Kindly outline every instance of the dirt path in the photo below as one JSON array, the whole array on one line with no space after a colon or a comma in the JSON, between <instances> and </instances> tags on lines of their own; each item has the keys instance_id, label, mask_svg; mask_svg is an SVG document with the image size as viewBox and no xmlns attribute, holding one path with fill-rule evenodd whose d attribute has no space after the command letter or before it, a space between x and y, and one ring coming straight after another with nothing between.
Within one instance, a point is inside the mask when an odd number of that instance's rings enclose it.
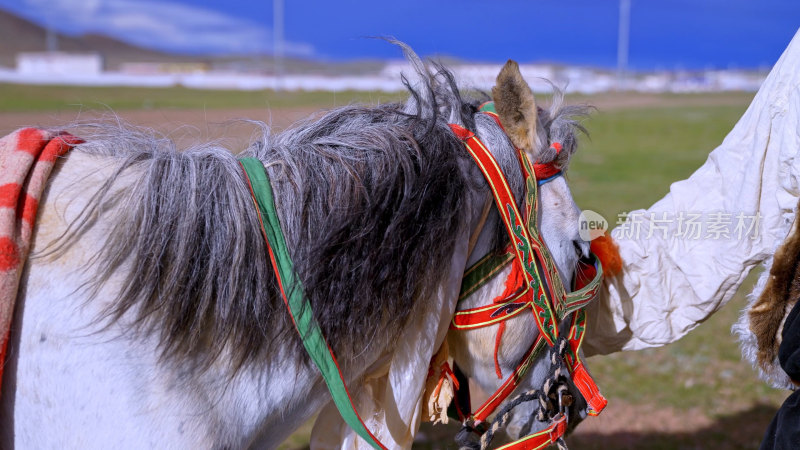
<instances>
[{"instance_id":1,"label":"dirt path","mask_svg":"<svg viewBox=\"0 0 800 450\"><path fill-rule=\"evenodd\" d=\"M588 103L596 107L599 112L641 108L684 107L733 106L739 106L743 104L749 104L755 94L739 92L721 93L686 94L625 93L617 93L612 92L586 96L566 96L567 103Z\"/></svg>"},{"instance_id":2,"label":"dirt path","mask_svg":"<svg viewBox=\"0 0 800 450\"><path fill-rule=\"evenodd\" d=\"M34 112L0 113L0 136L4 136L19 128L29 126L48 128L67 128L75 132L71 125L77 122L89 122L94 121L115 122L119 120L135 125L152 128L177 142L179 149L200 142L206 142L210 140L221 140L225 146L233 150L246 146L257 127L251 124L245 123L242 119L262 121L272 125L273 131L279 131L298 121L319 112L319 108L299 107L275 110L255 109L177 110L164 109L158 110L134 110L113 112L93 111L86 112L76 111Z\"/></svg>"},{"instance_id":3,"label":"dirt path","mask_svg":"<svg viewBox=\"0 0 800 450\"><path fill-rule=\"evenodd\" d=\"M586 418L566 440L570 448L584 450L609 450L706 449L728 450L757 448L776 408L771 405L755 405L740 411L733 411L714 420L701 411L694 409L688 411L652 406L632 405L620 400L613 400L600 416ZM414 447L425 449L455 448L454 437L461 426L452 422L447 425L437 425L423 424ZM493 449L508 442L501 433L492 444ZM293 448L306 448L304 445Z\"/></svg>"},{"instance_id":4,"label":"dirt path","mask_svg":"<svg viewBox=\"0 0 800 450\"><path fill-rule=\"evenodd\" d=\"M640 450L663 449L747 449L758 448L764 433L776 410L775 405L757 404L740 411L734 411L713 420L699 410L681 411L669 408L655 408L641 405L635 406L616 400L599 417L587 418L567 440L570 447L583 450L604 449L633 449Z\"/></svg>"}]
</instances>

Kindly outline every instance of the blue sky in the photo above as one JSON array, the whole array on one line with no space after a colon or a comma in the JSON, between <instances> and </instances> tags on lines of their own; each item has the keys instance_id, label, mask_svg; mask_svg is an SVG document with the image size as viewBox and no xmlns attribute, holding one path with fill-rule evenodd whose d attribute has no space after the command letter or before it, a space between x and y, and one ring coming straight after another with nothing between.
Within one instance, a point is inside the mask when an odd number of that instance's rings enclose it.
<instances>
[{"instance_id":1,"label":"blue sky","mask_svg":"<svg viewBox=\"0 0 800 450\"><path fill-rule=\"evenodd\" d=\"M285 34L287 55L328 60L341 60L400 57L397 48L367 37L392 35L408 43L423 56L441 55L476 61L499 62L512 58L522 62L557 62L614 67L616 58L619 0L407 0L391 1L369 0L285 0ZM771 67L800 26L800 0L631 0L630 66L638 69L729 67ZM173 51L197 53L230 53L269 52L272 48L272 1L230 0L226 2L199 0L0 0L0 6L41 23L51 22L56 29L69 33L100 32L144 46Z\"/></svg>"}]
</instances>

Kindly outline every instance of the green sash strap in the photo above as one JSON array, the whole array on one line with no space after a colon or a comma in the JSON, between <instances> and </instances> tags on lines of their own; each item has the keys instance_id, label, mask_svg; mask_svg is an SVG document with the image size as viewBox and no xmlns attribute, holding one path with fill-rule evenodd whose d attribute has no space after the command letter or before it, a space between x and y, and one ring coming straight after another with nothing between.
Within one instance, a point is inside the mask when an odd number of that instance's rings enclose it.
<instances>
[{"instance_id":1,"label":"green sash strap","mask_svg":"<svg viewBox=\"0 0 800 450\"><path fill-rule=\"evenodd\" d=\"M465 271L462 282L458 300L459 302L471 295L486 284L499 272L505 267L513 262L515 255L513 251L506 251L502 253L496 252L488 253Z\"/></svg>"},{"instance_id":2,"label":"green sash strap","mask_svg":"<svg viewBox=\"0 0 800 450\"><path fill-rule=\"evenodd\" d=\"M274 268L282 296L295 326L309 355L320 371L336 406L345 422L362 438L377 449L386 449L366 427L356 410L338 364L331 348L326 341L318 324L314 318L311 306L305 297L302 284L293 269L293 264L281 228L276 210L271 186L263 164L257 158L241 158L240 163L248 180L271 261Z\"/></svg>"}]
</instances>

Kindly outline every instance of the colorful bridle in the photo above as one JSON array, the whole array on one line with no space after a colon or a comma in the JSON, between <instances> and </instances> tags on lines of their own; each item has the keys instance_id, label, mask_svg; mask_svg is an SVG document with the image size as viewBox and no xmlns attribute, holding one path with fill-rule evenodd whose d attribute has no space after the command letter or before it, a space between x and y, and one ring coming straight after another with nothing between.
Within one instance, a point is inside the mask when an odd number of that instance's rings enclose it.
<instances>
[{"instance_id":1,"label":"colorful bridle","mask_svg":"<svg viewBox=\"0 0 800 450\"><path fill-rule=\"evenodd\" d=\"M498 377L502 378L497 356L507 320L525 311L531 310L538 329L538 336L521 361L501 386L483 404L470 414L468 405L457 404L457 414L467 429L480 430L480 425L509 397L546 345L552 349L556 346L559 336L559 323L567 317L571 321L567 339L568 345L564 353L564 361L574 383L587 402L589 415L597 415L607 404L579 357L586 326L586 314L583 308L597 296L602 280L602 268L597 257L591 256L591 264L584 264L585 271L576 278L575 290L567 293L550 254L536 227L538 204L537 187L561 175L561 170L553 163L531 164L526 152L516 149L526 186L525 215L521 214L507 181L496 160L475 134L458 125L450 124L451 128L462 141L489 184L498 210L508 233L511 242L501 253L489 253L465 272L459 301L469 297L510 264L512 265L506 286L512 287L489 305L457 311L451 324L452 329L465 330L498 325L495 349L495 366ZM558 441L566 430L566 415L559 411L551 418L549 426L539 432L502 447L506 449L537 449ZM499 118L490 103L482 106L480 111L493 117L502 129ZM456 394L456 399L467 399L468 404L468 396ZM561 151L559 143L552 143L557 151ZM457 384L463 388L468 384L463 381ZM557 410L564 410L563 405L556 405Z\"/></svg>"}]
</instances>

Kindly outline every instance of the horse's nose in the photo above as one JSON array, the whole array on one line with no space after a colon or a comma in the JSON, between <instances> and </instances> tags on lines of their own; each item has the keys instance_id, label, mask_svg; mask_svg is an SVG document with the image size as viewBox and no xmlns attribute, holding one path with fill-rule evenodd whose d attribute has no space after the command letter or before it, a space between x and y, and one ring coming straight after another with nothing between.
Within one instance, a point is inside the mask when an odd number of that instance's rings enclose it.
<instances>
[{"instance_id":1,"label":"horse's nose","mask_svg":"<svg viewBox=\"0 0 800 450\"><path fill-rule=\"evenodd\" d=\"M577 255L580 258L588 258L590 253L590 242L584 240L579 238L572 241Z\"/></svg>"}]
</instances>

